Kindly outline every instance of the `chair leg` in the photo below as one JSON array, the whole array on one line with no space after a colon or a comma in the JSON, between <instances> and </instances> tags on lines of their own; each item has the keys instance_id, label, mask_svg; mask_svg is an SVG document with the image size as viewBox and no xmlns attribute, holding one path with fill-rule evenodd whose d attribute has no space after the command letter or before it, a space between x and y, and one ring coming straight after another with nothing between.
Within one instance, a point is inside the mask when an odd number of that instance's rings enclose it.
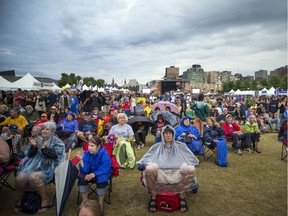
<instances>
[{"instance_id":1,"label":"chair leg","mask_svg":"<svg viewBox=\"0 0 288 216\"><path fill-rule=\"evenodd\" d=\"M113 177L109 179L109 182L107 187L108 195L107 194L108 198L105 197L104 199L105 203L110 204L111 204L111 199L112 185L112 179Z\"/></svg>"},{"instance_id":2,"label":"chair leg","mask_svg":"<svg viewBox=\"0 0 288 216\"><path fill-rule=\"evenodd\" d=\"M80 191L78 191L77 200L77 205L81 204L80 203Z\"/></svg>"},{"instance_id":3,"label":"chair leg","mask_svg":"<svg viewBox=\"0 0 288 216\"><path fill-rule=\"evenodd\" d=\"M9 185L8 179L11 173L11 171L5 171L7 172L3 171L6 173L2 174L2 176L0 178L0 192L3 187L4 186L5 186L14 191L16 190L10 183Z\"/></svg>"},{"instance_id":4,"label":"chair leg","mask_svg":"<svg viewBox=\"0 0 288 216\"><path fill-rule=\"evenodd\" d=\"M285 159L287 156L286 145L282 144L282 149L281 156L281 160L285 160Z\"/></svg>"},{"instance_id":5,"label":"chair leg","mask_svg":"<svg viewBox=\"0 0 288 216\"><path fill-rule=\"evenodd\" d=\"M208 148L205 144L204 147L204 161L208 161L215 153L215 150ZM212 153L207 157L206 155L211 151Z\"/></svg>"}]
</instances>

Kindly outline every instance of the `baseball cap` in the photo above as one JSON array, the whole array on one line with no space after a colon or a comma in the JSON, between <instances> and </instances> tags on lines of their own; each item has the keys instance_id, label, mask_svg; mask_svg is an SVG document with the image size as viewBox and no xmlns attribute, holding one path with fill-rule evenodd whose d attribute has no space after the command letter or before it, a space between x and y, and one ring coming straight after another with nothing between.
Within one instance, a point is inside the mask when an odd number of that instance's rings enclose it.
<instances>
[{"instance_id":1,"label":"baseball cap","mask_svg":"<svg viewBox=\"0 0 288 216\"><path fill-rule=\"evenodd\" d=\"M51 106L50 110L51 109L56 109L56 106Z\"/></svg>"},{"instance_id":2,"label":"baseball cap","mask_svg":"<svg viewBox=\"0 0 288 216\"><path fill-rule=\"evenodd\" d=\"M9 130L16 133L18 132L18 126L14 124L12 124L9 126Z\"/></svg>"},{"instance_id":3,"label":"baseball cap","mask_svg":"<svg viewBox=\"0 0 288 216\"><path fill-rule=\"evenodd\" d=\"M227 117L225 118L232 117L232 116L233 115L229 114L225 116Z\"/></svg>"},{"instance_id":4,"label":"baseball cap","mask_svg":"<svg viewBox=\"0 0 288 216\"><path fill-rule=\"evenodd\" d=\"M47 117L47 114L46 113L42 113L41 116L42 117Z\"/></svg>"}]
</instances>

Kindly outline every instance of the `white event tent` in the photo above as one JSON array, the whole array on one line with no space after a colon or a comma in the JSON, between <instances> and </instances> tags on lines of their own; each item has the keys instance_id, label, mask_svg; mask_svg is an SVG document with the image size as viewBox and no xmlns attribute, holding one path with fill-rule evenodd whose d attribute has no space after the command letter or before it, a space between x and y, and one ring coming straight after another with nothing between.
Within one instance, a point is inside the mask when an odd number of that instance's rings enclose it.
<instances>
[{"instance_id":1,"label":"white event tent","mask_svg":"<svg viewBox=\"0 0 288 216\"><path fill-rule=\"evenodd\" d=\"M3 90L12 88L11 87L11 82L10 82L1 76L0 77L0 88Z\"/></svg>"},{"instance_id":2,"label":"white event tent","mask_svg":"<svg viewBox=\"0 0 288 216\"><path fill-rule=\"evenodd\" d=\"M27 74L18 80L12 83L11 84L10 88L14 88L16 89L21 88L23 90L31 90L35 89L35 84L39 86L40 85L42 84L29 73L27 73Z\"/></svg>"}]
</instances>

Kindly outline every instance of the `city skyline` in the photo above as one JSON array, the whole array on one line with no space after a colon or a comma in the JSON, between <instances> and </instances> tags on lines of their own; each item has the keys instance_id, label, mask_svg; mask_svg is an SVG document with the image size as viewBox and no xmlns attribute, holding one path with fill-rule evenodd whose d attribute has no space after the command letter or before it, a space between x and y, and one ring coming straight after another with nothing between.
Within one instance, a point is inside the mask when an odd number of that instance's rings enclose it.
<instances>
[{"instance_id":1,"label":"city skyline","mask_svg":"<svg viewBox=\"0 0 288 216\"><path fill-rule=\"evenodd\" d=\"M102 2L98 1L84 1L86 2L46 0L41 1L29 0L18 1L14 0L8 1L0 0L1 5L0 10L1 29L0 34L0 71L7 70L15 70L18 75L30 73L36 76L45 76L59 79L61 73L74 73L79 76L88 77L92 76L98 79L103 79L109 84L114 76L115 83L123 83L125 79L136 79L140 83L144 83L161 78L165 75L165 68L171 66L180 67L180 75L194 64L200 64L205 71L230 71L234 74L240 73L244 76L250 75L254 77L254 72L262 69L270 71L283 66L287 65L287 1L281 0L245 0L241 1L215 0L196 2L188 0L174 1L140 1L134 0Z\"/></svg>"}]
</instances>

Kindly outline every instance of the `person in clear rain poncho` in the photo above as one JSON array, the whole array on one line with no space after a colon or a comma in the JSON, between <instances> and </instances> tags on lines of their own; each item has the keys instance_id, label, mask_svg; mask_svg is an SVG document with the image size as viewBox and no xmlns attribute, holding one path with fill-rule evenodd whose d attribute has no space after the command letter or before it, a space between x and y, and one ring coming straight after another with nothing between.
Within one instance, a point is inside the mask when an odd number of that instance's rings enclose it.
<instances>
[{"instance_id":1,"label":"person in clear rain poncho","mask_svg":"<svg viewBox=\"0 0 288 216\"><path fill-rule=\"evenodd\" d=\"M162 141L153 145L148 151L137 163L138 169L143 172L143 182L145 186L151 194L151 198L148 207L150 211L156 211L156 195L162 190L172 191L180 194L180 211L187 211L188 209L187 203L185 199L185 192L191 190L197 190L198 185L196 178L196 171L195 167L199 166L199 162L195 155L190 151L185 143L175 141L175 132L172 126L168 125L162 129Z\"/></svg>"}]
</instances>

